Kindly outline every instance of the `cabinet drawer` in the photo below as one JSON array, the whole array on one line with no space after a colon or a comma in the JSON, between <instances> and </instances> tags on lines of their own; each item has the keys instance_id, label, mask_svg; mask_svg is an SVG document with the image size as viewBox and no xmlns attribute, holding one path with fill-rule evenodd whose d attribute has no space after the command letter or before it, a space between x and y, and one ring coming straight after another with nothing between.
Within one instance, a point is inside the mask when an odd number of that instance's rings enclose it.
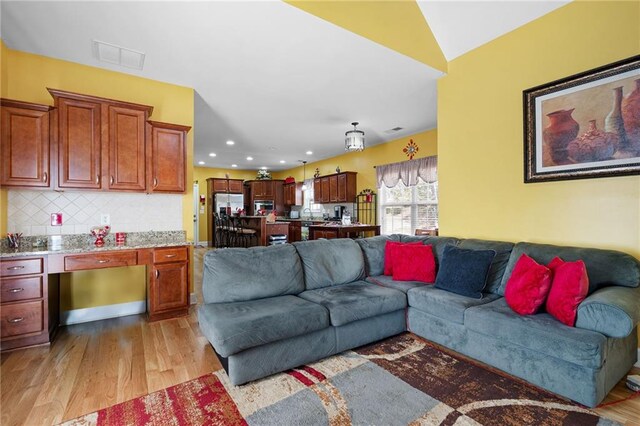
<instances>
[{"instance_id":1,"label":"cabinet drawer","mask_svg":"<svg viewBox=\"0 0 640 426\"><path fill-rule=\"evenodd\" d=\"M24 275L33 274L38 274L44 272L43 262L43 258L34 258L30 259L24 259L6 260L1 262L1 277Z\"/></svg>"},{"instance_id":2,"label":"cabinet drawer","mask_svg":"<svg viewBox=\"0 0 640 426\"><path fill-rule=\"evenodd\" d=\"M42 285L43 281L43 276L37 276L33 277L24 277L8 279L3 279L1 283L0 302L10 302L31 299L35 299L43 297L43 289Z\"/></svg>"},{"instance_id":3,"label":"cabinet drawer","mask_svg":"<svg viewBox=\"0 0 640 426\"><path fill-rule=\"evenodd\" d=\"M165 248L155 249L153 253L153 264L173 262L186 261L188 257L188 247L172 247L170 248Z\"/></svg>"},{"instance_id":4,"label":"cabinet drawer","mask_svg":"<svg viewBox=\"0 0 640 426\"><path fill-rule=\"evenodd\" d=\"M0 316L1 320L1 337L5 338L44 331L43 303L42 299L37 301L5 305L2 307L2 311Z\"/></svg>"},{"instance_id":5,"label":"cabinet drawer","mask_svg":"<svg viewBox=\"0 0 640 426\"><path fill-rule=\"evenodd\" d=\"M65 256L64 263L64 271L74 271L105 268L127 266L133 266L137 265L137 251L126 251L124 252L107 252L96 254L89 254Z\"/></svg>"}]
</instances>

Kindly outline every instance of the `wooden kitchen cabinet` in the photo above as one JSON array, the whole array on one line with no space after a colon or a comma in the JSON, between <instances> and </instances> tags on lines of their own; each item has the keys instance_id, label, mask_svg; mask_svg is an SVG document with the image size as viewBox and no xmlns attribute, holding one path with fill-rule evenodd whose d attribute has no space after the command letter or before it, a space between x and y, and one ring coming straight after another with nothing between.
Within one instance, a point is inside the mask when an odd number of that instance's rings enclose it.
<instances>
[{"instance_id":1,"label":"wooden kitchen cabinet","mask_svg":"<svg viewBox=\"0 0 640 426\"><path fill-rule=\"evenodd\" d=\"M313 182L314 196L314 202L317 203L321 203L322 201L322 182L320 178L315 178Z\"/></svg>"},{"instance_id":2,"label":"wooden kitchen cabinet","mask_svg":"<svg viewBox=\"0 0 640 426\"><path fill-rule=\"evenodd\" d=\"M1 117L0 127L1 133L0 139L2 160L0 180L0 185L10 187L32 187L45 188L50 187L50 112L53 107L24 102L2 99L0 103Z\"/></svg>"},{"instance_id":3,"label":"wooden kitchen cabinet","mask_svg":"<svg viewBox=\"0 0 640 426\"><path fill-rule=\"evenodd\" d=\"M357 185L356 172L341 172L341 173L324 176L314 179L314 201L317 203L336 203L347 202L351 203L355 202Z\"/></svg>"},{"instance_id":4,"label":"wooden kitchen cabinet","mask_svg":"<svg viewBox=\"0 0 640 426\"><path fill-rule=\"evenodd\" d=\"M303 205L302 183L297 183L286 183L283 185L284 201L284 206Z\"/></svg>"},{"instance_id":5,"label":"wooden kitchen cabinet","mask_svg":"<svg viewBox=\"0 0 640 426\"><path fill-rule=\"evenodd\" d=\"M149 188L150 193L160 192L167 193L184 193L186 189L186 135L190 128L189 126L185 126L154 121L148 121L149 125L150 143L150 154L148 157L150 163Z\"/></svg>"},{"instance_id":6,"label":"wooden kitchen cabinet","mask_svg":"<svg viewBox=\"0 0 640 426\"><path fill-rule=\"evenodd\" d=\"M209 194L219 193L243 194L244 187L243 186L244 181L240 179L213 178L212 178L208 178L207 180L209 184Z\"/></svg>"},{"instance_id":7,"label":"wooden kitchen cabinet","mask_svg":"<svg viewBox=\"0 0 640 426\"><path fill-rule=\"evenodd\" d=\"M148 287L147 291L148 317L151 321L188 314L189 302L188 251L188 247L169 247L153 249L153 266L150 270Z\"/></svg>"},{"instance_id":8,"label":"wooden kitchen cabinet","mask_svg":"<svg viewBox=\"0 0 640 426\"><path fill-rule=\"evenodd\" d=\"M144 192L147 187L147 149L146 122L154 107L53 89L48 89L54 100L57 111L58 140L57 147L58 188L68 188L131 191Z\"/></svg>"},{"instance_id":9,"label":"wooden kitchen cabinet","mask_svg":"<svg viewBox=\"0 0 640 426\"><path fill-rule=\"evenodd\" d=\"M244 183L249 185L250 200L245 199L245 203L248 203L250 216L256 214L254 207L255 201L272 201L274 206L275 211L280 213L284 211L284 197L283 180L251 180Z\"/></svg>"},{"instance_id":10,"label":"wooden kitchen cabinet","mask_svg":"<svg viewBox=\"0 0 640 426\"><path fill-rule=\"evenodd\" d=\"M334 203L338 202L338 175L333 175L329 176L329 202Z\"/></svg>"},{"instance_id":11,"label":"wooden kitchen cabinet","mask_svg":"<svg viewBox=\"0 0 640 426\"><path fill-rule=\"evenodd\" d=\"M318 239L322 238L329 239L333 239L338 238L338 232L335 230L315 230L313 239Z\"/></svg>"},{"instance_id":12,"label":"wooden kitchen cabinet","mask_svg":"<svg viewBox=\"0 0 640 426\"><path fill-rule=\"evenodd\" d=\"M321 183L321 197L320 202L323 203L327 203L331 202L330 199L330 181L329 177L322 177L321 179L320 177Z\"/></svg>"},{"instance_id":13,"label":"wooden kitchen cabinet","mask_svg":"<svg viewBox=\"0 0 640 426\"><path fill-rule=\"evenodd\" d=\"M47 277L47 263L44 257L10 259L0 262L0 326L1 330L0 347L2 351L30 346L49 343L53 337L58 324L58 304L59 306L57 276Z\"/></svg>"}]
</instances>

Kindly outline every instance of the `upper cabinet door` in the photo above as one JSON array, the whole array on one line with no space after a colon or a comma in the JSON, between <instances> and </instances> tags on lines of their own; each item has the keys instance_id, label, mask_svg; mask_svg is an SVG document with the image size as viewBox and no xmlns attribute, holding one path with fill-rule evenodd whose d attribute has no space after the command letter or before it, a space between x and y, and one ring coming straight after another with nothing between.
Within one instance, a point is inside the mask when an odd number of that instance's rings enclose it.
<instances>
[{"instance_id":1,"label":"upper cabinet door","mask_svg":"<svg viewBox=\"0 0 640 426\"><path fill-rule=\"evenodd\" d=\"M101 150L102 144L101 133L101 103L92 101L53 96L58 110L59 141L58 150L58 187L66 188L100 189L102 185L101 166Z\"/></svg>"},{"instance_id":2,"label":"upper cabinet door","mask_svg":"<svg viewBox=\"0 0 640 426\"><path fill-rule=\"evenodd\" d=\"M214 179L212 180L213 188L213 193L217 193L221 192L226 193L228 192L228 180L226 179Z\"/></svg>"},{"instance_id":3,"label":"upper cabinet door","mask_svg":"<svg viewBox=\"0 0 640 426\"><path fill-rule=\"evenodd\" d=\"M148 116L148 111L108 105L109 123L109 171L108 182L104 182L109 189L118 190L144 191L146 187L146 177L145 173L146 159L145 127Z\"/></svg>"},{"instance_id":4,"label":"upper cabinet door","mask_svg":"<svg viewBox=\"0 0 640 426\"><path fill-rule=\"evenodd\" d=\"M228 182L228 189L230 193L241 194L243 193L243 180L229 179Z\"/></svg>"},{"instance_id":5,"label":"upper cabinet door","mask_svg":"<svg viewBox=\"0 0 640 426\"><path fill-rule=\"evenodd\" d=\"M33 104L3 99L1 109L1 135L0 139L2 158L0 181L1 186L38 187L50 187L50 166L49 157L50 137L49 106Z\"/></svg>"},{"instance_id":6,"label":"upper cabinet door","mask_svg":"<svg viewBox=\"0 0 640 426\"><path fill-rule=\"evenodd\" d=\"M153 121L149 121L151 129L151 168L149 192L179 192L184 193L186 189L186 134L191 127Z\"/></svg>"}]
</instances>

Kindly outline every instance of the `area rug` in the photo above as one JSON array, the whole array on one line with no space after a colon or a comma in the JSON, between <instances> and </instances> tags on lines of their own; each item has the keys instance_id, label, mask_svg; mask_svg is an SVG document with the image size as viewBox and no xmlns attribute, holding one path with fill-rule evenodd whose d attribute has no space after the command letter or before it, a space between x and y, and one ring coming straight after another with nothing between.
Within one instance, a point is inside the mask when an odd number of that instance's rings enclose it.
<instances>
[{"instance_id":1,"label":"area rug","mask_svg":"<svg viewBox=\"0 0 640 426\"><path fill-rule=\"evenodd\" d=\"M225 372L220 371L71 420L64 425L324 425L614 425L619 424L601 417L589 410L526 383L485 367L439 347L410 333L403 334L308 365L241 386L231 385Z\"/></svg>"}]
</instances>

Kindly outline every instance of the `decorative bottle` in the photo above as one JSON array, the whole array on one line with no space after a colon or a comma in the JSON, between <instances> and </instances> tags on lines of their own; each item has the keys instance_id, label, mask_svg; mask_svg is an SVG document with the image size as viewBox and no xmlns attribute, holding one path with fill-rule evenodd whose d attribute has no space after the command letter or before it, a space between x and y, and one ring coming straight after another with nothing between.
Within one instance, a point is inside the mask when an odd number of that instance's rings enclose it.
<instances>
[{"instance_id":1,"label":"decorative bottle","mask_svg":"<svg viewBox=\"0 0 640 426\"><path fill-rule=\"evenodd\" d=\"M617 135L620 149L626 149L627 145L627 137L621 111L621 106L623 98L622 86L613 89L613 104L612 109L605 119L604 131Z\"/></svg>"}]
</instances>

